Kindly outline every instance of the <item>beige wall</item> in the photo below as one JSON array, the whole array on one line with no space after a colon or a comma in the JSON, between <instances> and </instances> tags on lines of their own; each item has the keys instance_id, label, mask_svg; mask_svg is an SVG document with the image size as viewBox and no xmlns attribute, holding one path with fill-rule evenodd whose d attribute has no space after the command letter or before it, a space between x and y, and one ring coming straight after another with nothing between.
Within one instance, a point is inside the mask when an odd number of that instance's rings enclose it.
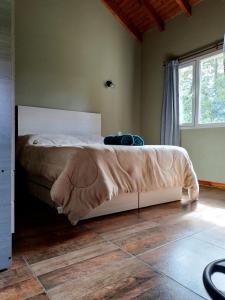
<instances>
[{"instance_id":1,"label":"beige wall","mask_svg":"<svg viewBox=\"0 0 225 300\"><path fill-rule=\"evenodd\" d=\"M119 131L127 131L139 133L140 125L140 79L141 47L139 43L135 41L102 4L100 0L16 0L16 33L16 104L55 108L102 113L102 121L103 135ZM116 86L114 89L107 89L102 85L106 79L112 79Z\"/></svg>"},{"instance_id":2,"label":"beige wall","mask_svg":"<svg viewBox=\"0 0 225 300\"><path fill-rule=\"evenodd\" d=\"M182 130L182 146L187 149L192 159L193 164L199 178L206 180L225 183L225 128L212 128L208 129L204 129Z\"/></svg>"},{"instance_id":3,"label":"beige wall","mask_svg":"<svg viewBox=\"0 0 225 300\"><path fill-rule=\"evenodd\" d=\"M142 132L147 143L158 144L160 135L160 122L163 80L163 61L170 56L177 56L222 38L225 28L225 0L205 0L193 9L193 14L191 18L182 15L167 23L165 32L159 33L156 29L145 34L142 49L142 66L141 62L141 47L122 27L102 4L100 0L16 0L16 104L67 109L102 113L102 120L103 134L121 131ZM215 181L225 182L225 128L214 129L188 130L182 131L182 145L189 151L199 178ZM107 79L112 79L116 85L116 89L104 89L103 82ZM140 93L142 97L140 104Z\"/></svg>"},{"instance_id":4,"label":"beige wall","mask_svg":"<svg viewBox=\"0 0 225 300\"><path fill-rule=\"evenodd\" d=\"M225 1L221 0L204 0L198 6L194 7L192 17L188 17L182 15L167 23L165 32L160 33L155 30L149 32L145 34L142 52L142 97L141 130L147 143L154 144L158 144L160 139L160 125L163 82L163 62L167 57L178 56L223 38L225 27ZM182 131L182 144L189 152L192 159L199 178L212 181L225 182L225 128L220 128L216 129L195 129Z\"/></svg>"}]
</instances>

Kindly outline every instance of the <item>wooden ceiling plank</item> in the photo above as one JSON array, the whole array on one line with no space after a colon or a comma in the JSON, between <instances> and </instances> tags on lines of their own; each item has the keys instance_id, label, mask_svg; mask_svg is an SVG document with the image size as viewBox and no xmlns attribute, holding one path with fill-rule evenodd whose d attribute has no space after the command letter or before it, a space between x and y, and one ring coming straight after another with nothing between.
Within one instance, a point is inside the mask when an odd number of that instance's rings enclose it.
<instances>
[{"instance_id":1,"label":"wooden ceiling plank","mask_svg":"<svg viewBox=\"0 0 225 300\"><path fill-rule=\"evenodd\" d=\"M191 16L192 10L191 6L188 1L189 0L176 0L176 2L179 6L180 8L186 15Z\"/></svg>"},{"instance_id":2,"label":"wooden ceiling plank","mask_svg":"<svg viewBox=\"0 0 225 300\"><path fill-rule=\"evenodd\" d=\"M133 36L140 42L142 42L143 39L142 34L132 23L128 18L115 3L111 0L102 0L103 3L111 12Z\"/></svg>"},{"instance_id":3,"label":"wooden ceiling plank","mask_svg":"<svg viewBox=\"0 0 225 300\"><path fill-rule=\"evenodd\" d=\"M146 10L150 16L151 16L161 32L162 31L165 29L165 25L164 22L157 13L153 6L151 4L148 0L143 0L142 2Z\"/></svg>"}]
</instances>

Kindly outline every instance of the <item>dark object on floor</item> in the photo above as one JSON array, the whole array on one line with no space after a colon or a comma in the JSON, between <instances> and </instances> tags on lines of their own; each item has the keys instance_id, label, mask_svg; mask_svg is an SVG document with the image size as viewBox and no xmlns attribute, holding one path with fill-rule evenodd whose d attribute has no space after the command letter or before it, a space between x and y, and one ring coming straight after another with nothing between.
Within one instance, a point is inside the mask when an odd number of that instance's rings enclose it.
<instances>
[{"instance_id":1,"label":"dark object on floor","mask_svg":"<svg viewBox=\"0 0 225 300\"><path fill-rule=\"evenodd\" d=\"M104 139L104 144L109 145L118 145L135 146L143 146L144 144L144 140L139 136L138 135L124 134L124 135L106 136Z\"/></svg>"},{"instance_id":2,"label":"dark object on floor","mask_svg":"<svg viewBox=\"0 0 225 300\"><path fill-rule=\"evenodd\" d=\"M206 289L208 293L212 298L214 300L225 300L225 295L223 292L216 288L211 278L214 273L217 272L225 274L225 259L221 259L212 262L205 267L203 274L203 282Z\"/></svg>"}]
</instances>

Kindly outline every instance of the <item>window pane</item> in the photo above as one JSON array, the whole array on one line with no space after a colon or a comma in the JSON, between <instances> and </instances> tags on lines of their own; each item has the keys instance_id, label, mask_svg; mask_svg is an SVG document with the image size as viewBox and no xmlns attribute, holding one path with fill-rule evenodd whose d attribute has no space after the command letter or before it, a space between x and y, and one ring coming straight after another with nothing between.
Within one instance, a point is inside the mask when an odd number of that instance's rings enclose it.
<instances>
[{"instance_id":1,"label":"window pane","mask_svg":"<svg viewBox=\"0 0 225 300\"><path fill-rule=\"evenodd\" d=\"M193 65L188 65L190 66L181 67L179 70L179 107L180 113L179 111L180 119L180 124L191 124L192 122L192 110L193 90Z\"/></svg>"},{"instance_id":2,"label":"window pane","mask_svg":"<svg viewBox=\"0 0 225 300\"><path fill-rule=\"evenodd\" d=\"M204 59L200 60L200 84L199 107L199 124L214 123L221 123L225 122L225 79L223 61L223 53L220 54L211 56L211 57Z\"/></svg>"}]
</instances>

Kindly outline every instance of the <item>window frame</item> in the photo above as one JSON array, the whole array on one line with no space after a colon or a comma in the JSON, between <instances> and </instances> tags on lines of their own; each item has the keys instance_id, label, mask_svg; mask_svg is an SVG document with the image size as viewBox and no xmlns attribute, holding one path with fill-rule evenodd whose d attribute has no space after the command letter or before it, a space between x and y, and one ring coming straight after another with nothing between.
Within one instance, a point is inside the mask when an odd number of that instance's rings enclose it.
<instances>
[{"instance_id":1,"label":"window frame","mask_svg":"<svg viewBox=\"0 0 225 300\"><path fill-rule=\"evenodd\" d=\"M179 64L179 69L183 68L187 66L193 66L193 80L192 93L193 97L192 98L192 123L180 124L180 128L183 129L191 129L210 128L214 128L225 127L225 121L221 123L212 123L200 124L199 122L200 96L200 61L203 59L208 58L215 55L223 53L223 49L219 49L209 53L190 59L183 62Z\"/></svg>"}]
</instances>

